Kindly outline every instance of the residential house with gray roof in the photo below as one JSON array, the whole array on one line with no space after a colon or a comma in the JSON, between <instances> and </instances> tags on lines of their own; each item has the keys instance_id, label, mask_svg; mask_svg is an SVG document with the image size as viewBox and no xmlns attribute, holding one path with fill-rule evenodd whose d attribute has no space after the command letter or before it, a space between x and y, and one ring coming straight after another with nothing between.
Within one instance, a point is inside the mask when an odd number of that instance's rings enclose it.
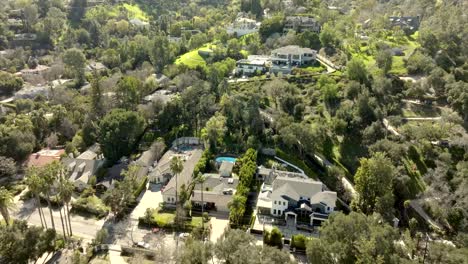
<instances>
[{"instance_id":1,"label":"residential house with gray roof","mask_svg":"<svg viewBox=\"0 0 468 264\"><path fill-rule=\"evenodd\" d=\"M277 171L273 169L269 173L265 178L258 198L257 209L259 214L264 214L279 218L283 218L287 221L301 222L305 222L312 226L321 224L321 222L327 219L329 214L335 210L337 197L336 192L326 191L323 183L309 178L305 175L299 173L295 173L282 171Z\"/></svg>"}]
</instances>

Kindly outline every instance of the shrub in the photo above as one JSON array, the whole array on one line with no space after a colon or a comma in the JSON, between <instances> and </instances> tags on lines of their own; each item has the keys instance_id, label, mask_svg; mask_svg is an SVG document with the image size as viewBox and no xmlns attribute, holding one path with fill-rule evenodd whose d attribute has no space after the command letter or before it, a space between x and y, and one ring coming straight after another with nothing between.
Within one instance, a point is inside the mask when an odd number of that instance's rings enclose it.
<instances>
[{"instance_id":1,"label":"shrub","mask_svg":"<svg viewBox=\"0 0 468 264\"><path fill-rule=\"evenodd\" d=\"M293 235L291 241L291 247L300 250L304 250L306 249L306 245L307 239L304 235L298 234L300 235Z\"/></svg>"},{"instance_id":2,"label":"shrub","mask_svg":"<svg viewBox=\"0 0 468 264\"><path fill-rule=\"evenodd\" d=\"M266 231L265 231L263 239L264 240L264 244L282 249L283 246L282 239L283 236L281 232L278 228L274 227L270 232Z\"/></svg>"},{"instance_id":3,"label":"shrub","mask_svg":"<svg viewBox=\"0 0 468 264\"><path fill-rule=\"evenodd\" d=\"M77 200L73 202L72 203L72 210L79 212L90 214L95 216L98 218L102 218L106 216L109 212L109 207L106 206L103 201L93 194L92 196L86 197L81 197Z\"/></svg>"}]
</instances>

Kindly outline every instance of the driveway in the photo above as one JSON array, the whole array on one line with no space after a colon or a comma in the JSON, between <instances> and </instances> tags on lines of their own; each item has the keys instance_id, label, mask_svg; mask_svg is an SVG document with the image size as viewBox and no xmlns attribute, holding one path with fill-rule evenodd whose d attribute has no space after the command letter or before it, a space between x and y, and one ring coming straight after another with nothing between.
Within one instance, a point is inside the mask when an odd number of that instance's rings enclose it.
<instances>
[{"instance_id":1,"label":"driveway","mask_svg":"<svg viewBox=\"0 0 468 264\"><path fill-rule=\"evenodd\" d=\"M138 218L144 216L145 212L147 208L158 208L159 204L163 202L163 199L161 191L160 192L161 185L157 184L148 183L146 188L144 192L140 195L139 199L138 204L134 209L129 217L133 220L138 220Z\"/></svg>"},{"instance_id":2,"label":"driveway","mask_svg":"<svg viewBox=\"0 0 468 264\"><path fill-rule=\"evenodd\" d=\"M217 239L223 234L225 230L229 225L229 219L218 217L211 217L210 221L211 225L211 230L210 241L213 241L211 242L216 243Z\"/></svg>"}]
</instances>

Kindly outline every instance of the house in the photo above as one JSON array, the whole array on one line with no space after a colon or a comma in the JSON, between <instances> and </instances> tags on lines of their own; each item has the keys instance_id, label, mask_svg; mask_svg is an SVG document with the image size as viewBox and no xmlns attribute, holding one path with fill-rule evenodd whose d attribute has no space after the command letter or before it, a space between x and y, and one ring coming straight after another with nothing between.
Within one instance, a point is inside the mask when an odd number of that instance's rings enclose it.
<instances>
[{"instance_id":1,"label":"house","mask_svg":"<svg viewBox=\"0 0 468 264\"><path fill-rule=\"evenodd\" d=\"M137 18L133 18L135 19L130 19L129 21L132 25L136 27L145 28L149 27L149 23L141 20Z\"/></svg>"},{"instance_id":2,"label":"house","mask_svg":"<svg viewBox=\"0 0 468 264\"><path fill-rule=\"evenodd\" d=\"M104 157L100 150L100 145L97 143L96 143L90 147L85 151L78 156L77 159L92 160L100 159L104 159Z\"/></svg>"},{"instance_id":3,"label":"house","mask_svg":"<svg viewBox=\"0 0 468 264\"><path fill-rule=\"evenodd\" d=\"M269 65L271 61L269 56L255 55L249 55L247 59L242 59L236 62L236 68L235 70L236 74L241 75L255 75L256 73L260 73L265 74L268 70Z\"/></svg>"},{"instance_id":4,"label":"house","mask_svg":"<svg viewBox=\"0 0 468 264\"><path fill-rule=\"evenodd\" d=\"M26 86L21 89L14 94L15 99L34 99L36 96L41 95L48 97L50 91L50 87L44 85L44 86L39 85L37 86Z\"/></svg>"},{"instance_id":5,"label":"house","mask_svg":"<svg viewBox=\"0 0 468 264\"><path fill-rule=\"evenodd\" d=\"M69 174L69 178L74 184L76 188L80 190L84 190L88 185L89 180L91 176L95 175L99 168L103 166L105 161L102 159L96 160L82 159L66 157L61 160L67 170Z\"/></svg>"},{"instance_id":6,"label":"house","mask_svg":"<svg viewBox=\"0 0 468 264\"><path fill-rule=\"evenodd\" d=\"M293 30L299 33L301 32L308 31L318 33L320 33L321 27L320 23L318 21L311 17L301 16L287 16L284 22L283 33L287 33L288 31Z\"/></svg>"},{"instance_id":7,"label":"house","mask_svg":"<svg viewBox=\"0 0 468 264\"><path fill-rule=\"evenodd\" d=\"M219 169L219 173L221 177L230 177L232 176L232 172L234 165L234 163L229 161L223 161L220 166Z\"/></svg>"},{"instance_id":8,"label":"house","mask_svg":"<svg viewBox=\"0 0 468 264\"><path fill-rule=\"evenodd\" d=\"M416 32L419 28L420 24L420 20L419 16L414 17L410 16L405 17L403 16L400 17L396 16L392 16L388 18L392 28L397 27L399 27L407 33L412 34Z\"/></svg>"},{"instance_id":9,"label":"house","mask_svg":"<svg viewBox=\"0 0 468 264\"><path fill-rule=\"evenodd\" d=\"M309 65L315 62L317 52L309 48L303 48L296 45L290 45L276 49L271 52L271 64L272 62L271 71L275 73L281 72L289 74L294 66L295 67L305 65Z\"/></svg>"},{"instance_id":10,"label":"house","mask_svg":"<svg viewBox=\"0 0 468 264\"><path fill-rule=\"evenodd\" d=\"M256 32L258 32L259 28L260 28L261 22L257 22L256 20L244 17L237 17L235 21L226 28L226 30L228 34L234 34L238 37L242 36Z\"/></svg>"},{"instance_id":11,"label":"house","mask_svg":"<svg viewBox=\"0 0 468 264\"><path fill-rule=\"evenodd\" d=\"M50 67L43 65L38 65L34 68L30 69L24 69L20 71L21 75L22 78L26 81L31 82L37 79L37 77L43 77L50 71Z\"/></svg>"},{"instance_id":12,"label":"house","mask_svg":"<svg viewBox=\"0 0 468 264\"><path fill-rule=\"evenodd\" d=\"M42 167L53 162L54 161L59 161L61 157L61 156L65 154L65 150L63 149L51 150L53 149L43 149L39 151L39 152L31 154L28 158L26 162L26 166L29 167L35 166L36 167Z\"/></svg>"},{"instance_id":13,"label":"house","mask_svg":"<svg viewBox=\"0 0 468 264\"><path fill-rule=\"evenodd\" d=\"M143 100L147 103L160 102L164 104L172 100L175 96L171 91L167 90L158 90L153 93L149 95L145 96Z\"/></svg>"},{"instance_id":14,"label":"house","mask_svg":"<svg viewBox=\"0 0 468 264\"><path fill-rule=\"evenodd\" d=\"M183 169L181 173L176 176L178 177L173 177L172 172L171 173L172 176L167 184L162 191L163 201L167 204L171 205L175 205L176 199L176 187L179 194L182 190L182 186L188 187L192 183L193 179L193 172L196 165L200 159L202 155L202 148L198 147L193 147L189 150L185 151L182 153L173 154L173 156L178 155L183 161ZM168 161L172 159L172 157L168 157Z\"/></svg>"},{"instance_id":15,"label":"house","mask_svg":"<svg viewBox=\"0 0 468 264\"><path fill-rule=\"evenodd\" d=\"M195 184L191 199L192 204L194 209L201 208L202 204L204 204L204 209L209 210L220 212L229 213L228 205L232 200L235 194L237 186L240 181L236 178L225 178L220 175L216 174L205 174L205 181L202 183Z\"/></svg>"},{"instance_id":16,"label":"house","mask_svg":"<svg viewBox=\"0 0 468 264\"><path fill-rule=\"evenodd\" d=\"M337 197L336 192L326 191L322 182L313 180L302 174L283 171L279 171L272 169L267 177L266 176L259 195L257 203L257 209L259 214L263 214L270 215L277 218L283 218L287 222L292 221L295 225L299 222L306 223L312 226L319 225L329 217L327 216L335 210Z\"/></svg>"},{"instance_id":17,"label":"house","mask_svg":"<svg viewBox=\"0 0 468 264\"><path fill-rule=\"evenodd\" d=\"M105 65L100 62L97 62L93 61L88 64L85 69L86 72L91 72L98 71L98 72L107 70L108 69Z\"/></svg>"}]
</instances>

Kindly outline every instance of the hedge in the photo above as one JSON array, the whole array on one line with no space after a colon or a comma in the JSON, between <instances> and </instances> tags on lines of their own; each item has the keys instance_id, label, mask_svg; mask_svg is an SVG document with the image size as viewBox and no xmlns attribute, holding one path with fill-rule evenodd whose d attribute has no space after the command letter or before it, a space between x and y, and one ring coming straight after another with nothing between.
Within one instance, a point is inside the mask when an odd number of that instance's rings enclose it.
<instances>
[{"instance_id":1,"label":"hedge","mask_svg":"<svg viewBox=\"0 0 468 264\"><path fill-rule=\"evenodd\" d=\"M193 174L195 178L196 177L197 177L200 172L202 173L206 172L207 168L212 157L212 155L209 149L205 149L202 155L202 156L195 166Z\"/></svg>"},{"instance_id":2,"label":"hedge","mask_svg":"<svg viewBox=\"0 0 468 264\"><path fill-rule=\"evenodd\" d=\"M293 235L291 239L291 248L295 248L299 250L305 250L306 248L307 237L301 234L297 234L299 235Z\"/></svg>"},{"instance_id":3,"label":"hedge","mask_svg":"<svg viewBox=\"0 0 468 264\"><path fill-rule=\"evenodd\" d=\"M109 207L106 206L103 201L93 194L92 196L86 197L81 197L77 200L73 202L72 203L72 210L78 212L89 214L96 216L98 218L102 218L106 216L109 212L110 211Z\"/></svg>"},{"instance_id":4,"label":"hedge","mask_svg":"<svg viewBox=\"0 0 468 264\"><path fill-rule=\"evenodd\" d=\"M138 198L138 197L145 188L146 186L147 180L148 182L148 177L146 176L145 175L144 179L143 179L138 187L134 192L134 197L137 198Z\"/></svg>"}]
</instances>

